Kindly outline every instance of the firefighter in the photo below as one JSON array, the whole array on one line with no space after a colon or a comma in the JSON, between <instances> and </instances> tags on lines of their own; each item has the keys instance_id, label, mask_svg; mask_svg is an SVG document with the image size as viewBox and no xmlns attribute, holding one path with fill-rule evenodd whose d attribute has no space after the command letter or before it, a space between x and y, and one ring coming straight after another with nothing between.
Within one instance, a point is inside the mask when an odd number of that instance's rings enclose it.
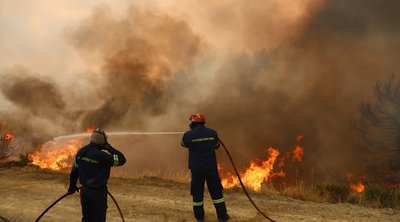
<instances>
[{"instance_id":1,"label":"firefighter","mask_svg":"<svg viewBox=\"0 0 400 222\"><path fill-rule=\"evenodd\" d=\"M219 139L216 131L205 127L205 116L201 113L197 113L190 116L189 120L191 121L190 126L191 130L185 133L182 138L181 145L189 149L189 168L191 171L191 176L190 193L193 199L193 209L195 218L199 221L203 221L204 217L204 204L203 200L204 188L204 183L207 182L207 186L215 207L219 221L227 221L229 218L223 196L223 189L218 171L215 151L220 145Z\"/></svg>"},{"instance_id":2,"label":"firefighter","mask_svg":"<svg viewBox=\"0 0 400 222\"><path fill-rule=\"evenodd\" d=\"M126 162L124 155L119 151L110 145L107 140L107 136L104 130L100 128L98 128L91 133L90 143L79 150L76 156L75 162L70 173L70 183L68 193L71 194L78 192L77 183L78 177L82 187L80 191L81 196L82 216L82 222L102 222L106 221L107 201L107 182L110 175L110 167L121 166Z\"/></svg>"}]
</instances>

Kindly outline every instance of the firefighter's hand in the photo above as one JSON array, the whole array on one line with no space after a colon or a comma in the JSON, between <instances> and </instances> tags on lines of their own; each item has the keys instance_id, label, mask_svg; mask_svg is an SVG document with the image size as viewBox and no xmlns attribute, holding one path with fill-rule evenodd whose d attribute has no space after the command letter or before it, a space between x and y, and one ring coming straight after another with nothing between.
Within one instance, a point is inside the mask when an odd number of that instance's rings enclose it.
<instances>
[{"instance_id":1,"label":"firefighter's hand","mask_svg":"<svg viewBox=\"0 0 400 222\"><path fill-rule=\"evenodd\" d=\"M107 143L103 146L102 150L103 149L107 151L113 147L108 143Z\"/></svg>"},{"instance_id":2,"label":"firefighter's hand","mask_svg":"<svg viewBox=\"0 0 400 222\"><path fill-rule=\"evenodd\" d=\"M72 186L70 185L68 189L68 194L70 194L70 195L75 193L76 192L80 191L79 190L77 186L75 185L76 186Z\"/></svg>"}]
</instances>

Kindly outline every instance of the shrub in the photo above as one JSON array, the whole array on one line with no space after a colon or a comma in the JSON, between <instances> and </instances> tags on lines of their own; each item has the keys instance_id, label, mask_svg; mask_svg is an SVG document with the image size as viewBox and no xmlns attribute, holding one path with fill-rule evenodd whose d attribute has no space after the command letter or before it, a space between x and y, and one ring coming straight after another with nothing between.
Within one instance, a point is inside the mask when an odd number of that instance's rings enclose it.
<instances>
[{"instance_id":1,"label":"shrub","mask_svg":"<svg viewBox=\"0 0 400 222\"><path fill-rule=\"evenodd\" d=\"M10 168L11 167L22 167L27 166L30 162L29 158L29 154L20 154L19 158L21 159L17 160L7 161L0 165L2 167Z\"/></svg>"},{"instance_id":2,"label":"shrub","mask_svg":"<svg viewBox=\"0 0 400 222\"><path fill-rule=\"evenodd\" d=\"M329 202L337 203L340 202L346 202L347 198L349 194L349 188L347 185L341 184L327 184L323 185L318 185L317 187L317 191L320 196L323 197L327 198Z\"/></svg>"},{"instance_id":3,"label":"shrub","mask_svg":"<svg viewBox=\"0 0 400 222\"><path fill-rule=\"evenodd\" d=\"M389 207L391 208L400 206L400 190L398 189L392 190L379 185L367 185L365 191L363 195L366 202L368 204L379 205L376 207Z\"/></svg>"}]
</instances>

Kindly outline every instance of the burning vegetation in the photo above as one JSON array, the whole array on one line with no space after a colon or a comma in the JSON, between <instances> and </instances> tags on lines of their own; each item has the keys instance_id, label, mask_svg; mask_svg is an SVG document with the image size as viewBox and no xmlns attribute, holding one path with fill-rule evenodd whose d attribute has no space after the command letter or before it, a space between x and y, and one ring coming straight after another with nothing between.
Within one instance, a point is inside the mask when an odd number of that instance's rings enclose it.
<instances>
[{"instance_id":1,"label":"burning vegetation","mask_svg":"<svg viewBox=\"0 0 400 222\"><path fill-rule=\"evenodd\" d=\"M10 156L12 151L11 144L14 140L15 142L16 137L12 134L8 132L5 132L0 138L0 161L4 161L5 160Z\"/></svg>"},{"instance_id":2,"label":"burning vegetation","mask_svg":"<svg viewBox=\"0 0 400 222\"><path fill-rule=\"evenodd\" d=\"M240 175L245 186L254 191L263 193L272 191L276 194L307 200L336 203L341 202L347 202L378 207L400 207L400 189L390 189L386 187L375 184L365 183L361 181L356 181L361 177L357 177L355 173L347 173L348 184L331 183L308 186L301 182L295 182L291 180L297 171L293 171L293 166L298 167L304 165L304 148L300 143L304 138L304 136L297 136L295 145L288 151L282 154L279 150L271 147L266 149L266 160L254 159L250 161L249 166L240 171ZM77 151L83 145L83 141L79 139L71 139L67 140L52 140L42 145L34 152L28 155L28 162L42 169L47 169L55 171L60 171L69 170L72 166ZM235 175L219 165L220 176L223 187L229 190L232 188L240 186L238 179Z\"/></svg>"},{"instance_id":3,"label":"burning vegetation","mask_svg":"<svg viewBox=\"0 0 400 222\"><path fill-rule=\"evenodd\" d=\"M364 192L365 190L365 186L360 180L358 183L354 184L350 184L350 189L355 192L360 193Z\"/></svg>"},{"instance_id":4,"label":"burning vegetation","mask_svg":"<svg viewBox=\"0 0 400 222\"><path fill-rule=\"evenodd\" d=\"M244 185L250 188L255 191L260 191L262 184L266 183L274 187L274 178L283 178L287 175L284 170L286 160L291 160L299 165L302 161L304 152L304 148L298 143L305 137L302 135L296 137L296 145L290 151L285 153L282 157L279 157L280 153L278 149L270 147L266 149L267 157L265 161L257 159L251 160L250 165L240 173ZM221 171L221 180L223 187L227 189L240 186L238 178L233 174L229 172L225 172L223 168L219 166L219 170Z\"/></svg>"},{"instance_id":5,"label":"burning vegetation","mask_svg":"<svg viewBox=\"0 0 400 222\"><path fill-rule=\"evenodd\" d=\"M346 186L325 186L320 193L332 193L342 201L349 191L372 199L389 192L370 188L375 184L394 190L400 185L400 84L395 76L400 69L398 60L400 48L398 42L399 1L387 0L384 5L377 1L309 0L304 2L284 1L267 4L263 1L236 1L228 3L206 4L189 7L179 14L179 9L163 11L162 7L150 11L132 4L123 15L114 14L111 7L97 7L76 26L72 25L65 31L67 44L82 57L66 58L59 56L65 62L79 61L84 67L67 78L59 78L60 73L36 73L44 70L29 70L35 66L24 68L17 65L0 71L1 108L0 113L0 161L8 160L17 143L28 141L28 145L20 143L15 154L28 152L31 163L43 169L66 170L70 168L77 150L82 144L81 140L46 141L54 136L78 131L87 126L99 125L116 129L149 130L181 129L185 126L178 120L192 110L204 110L210 117L210 123L228 134L236 147L246 147L248 152L240 161L251 159L240 172L245 184L254 191L261 192L264 185L281 190L292 187L310 186L315 191L315 184L332 183ZM223 186L228 189L239 186L236 176L221 164L220 168ZM357 167L362 169L346 180L346 173ZM308 136L306 142L303 135L298 135L294 146L291 137L300 131ZM352 121L353 130L349 125L348 117L357 114L361 117ZM384 73L396 73L391 77L379 81ZM42 132L40 143L31 138ZM10 128L4 130L3 121L8 122ZM226 4L238 10L227 10ZM369 87L375 84L373 96ZM233 156L239 156L240 152L233 150ZM94 74L84 74L93 69ZM47 57L37 61L48 61Z\"/></svg>"},{"instance_id":6,"label":"burning vegetation","mask_svg":"<svg viewBox=\"0 0 400 222\"><path fill-rule=\"evenodd\" d=\"M75 159L75 156L79 148L83 147L83 141L76 139L72 139L74 140L69 140L65 142L62 142L54 140L48 142L44 144L40 147L33 153L29 155L29 159L33 165L35 165L43 169L48 169L56 171L66 170L70 170Z\"/></svg>"}]
</instances>

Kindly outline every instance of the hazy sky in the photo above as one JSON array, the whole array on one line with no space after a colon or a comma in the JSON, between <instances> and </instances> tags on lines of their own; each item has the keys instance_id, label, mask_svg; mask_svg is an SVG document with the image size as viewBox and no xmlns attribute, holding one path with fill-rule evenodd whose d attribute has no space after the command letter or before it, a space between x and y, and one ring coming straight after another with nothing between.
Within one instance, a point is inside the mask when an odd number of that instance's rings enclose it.
<instances>
[{"instance_id":1,"label":"hazy sky","mask_svg":"<svg viewBox=\"0 0 400 222\"><path fill-rule=\"evenodd\" d=\"M185 20L198 35L204 37L209 45L216 47L224 47L233 50L245 50L259 48L248 44L242 44L246 41L241 33L246 32L248 24L244 24L240 17L253 15L241 15L240 10L243 10L246 1L184 1L180 0L166 1L154 1L99 0L93 1L65 0L38 0L34 1L26 0L0 0L0 59L0 70L16 65L22 65L43 75L74 74L99 67L89 65L86 61L82 61L80 57L66 40L65 34L66 30L79 26L80 22L89 17L93 8L108 5L116 16L126 14L127 6L131 4L144 8L149 8L154 11L160 11ZM298 18L302 18L310 2L320 2L315 0L292 1L288 0L270 1L262 1L262 7L257 8L260 4L253 4L249 11L273 10L277 21L269 20L261 21L264 17L260 17L261 22L266 22L265 26L271 26L274 32L269 35L272 41L275 37L284 38L287 32L278 29L285 29L297 23ZM280 42L273 40L270 46L276 45ZM226 6L231 6L227 11ZM258 44L256 38L254 44ZM249 25L260 25L255 23Z\"/></svg>"},{"instance_id":2,"label":"hazy sky","mask_svg":"<svg viewBox=\"0 0 400 222\"><path fill-rule=\"evenodd\" d=\"M105 0L97 1L80 1L76 0L66 1L57 1L39 0L35 1L23 0L18 0L12 1L0 0L0 48L2 49L0 53L0 68L2 69L16 65L23 65L42 74L58 75L66 73L74 73L81 70L82 65L80 60L65 40L65 30L69 27L78 25L79 21L87 17L94 6L100 4L115 4L114 8L123 7L125 1L109 1Z\"/></svg>"}]
</instances>

